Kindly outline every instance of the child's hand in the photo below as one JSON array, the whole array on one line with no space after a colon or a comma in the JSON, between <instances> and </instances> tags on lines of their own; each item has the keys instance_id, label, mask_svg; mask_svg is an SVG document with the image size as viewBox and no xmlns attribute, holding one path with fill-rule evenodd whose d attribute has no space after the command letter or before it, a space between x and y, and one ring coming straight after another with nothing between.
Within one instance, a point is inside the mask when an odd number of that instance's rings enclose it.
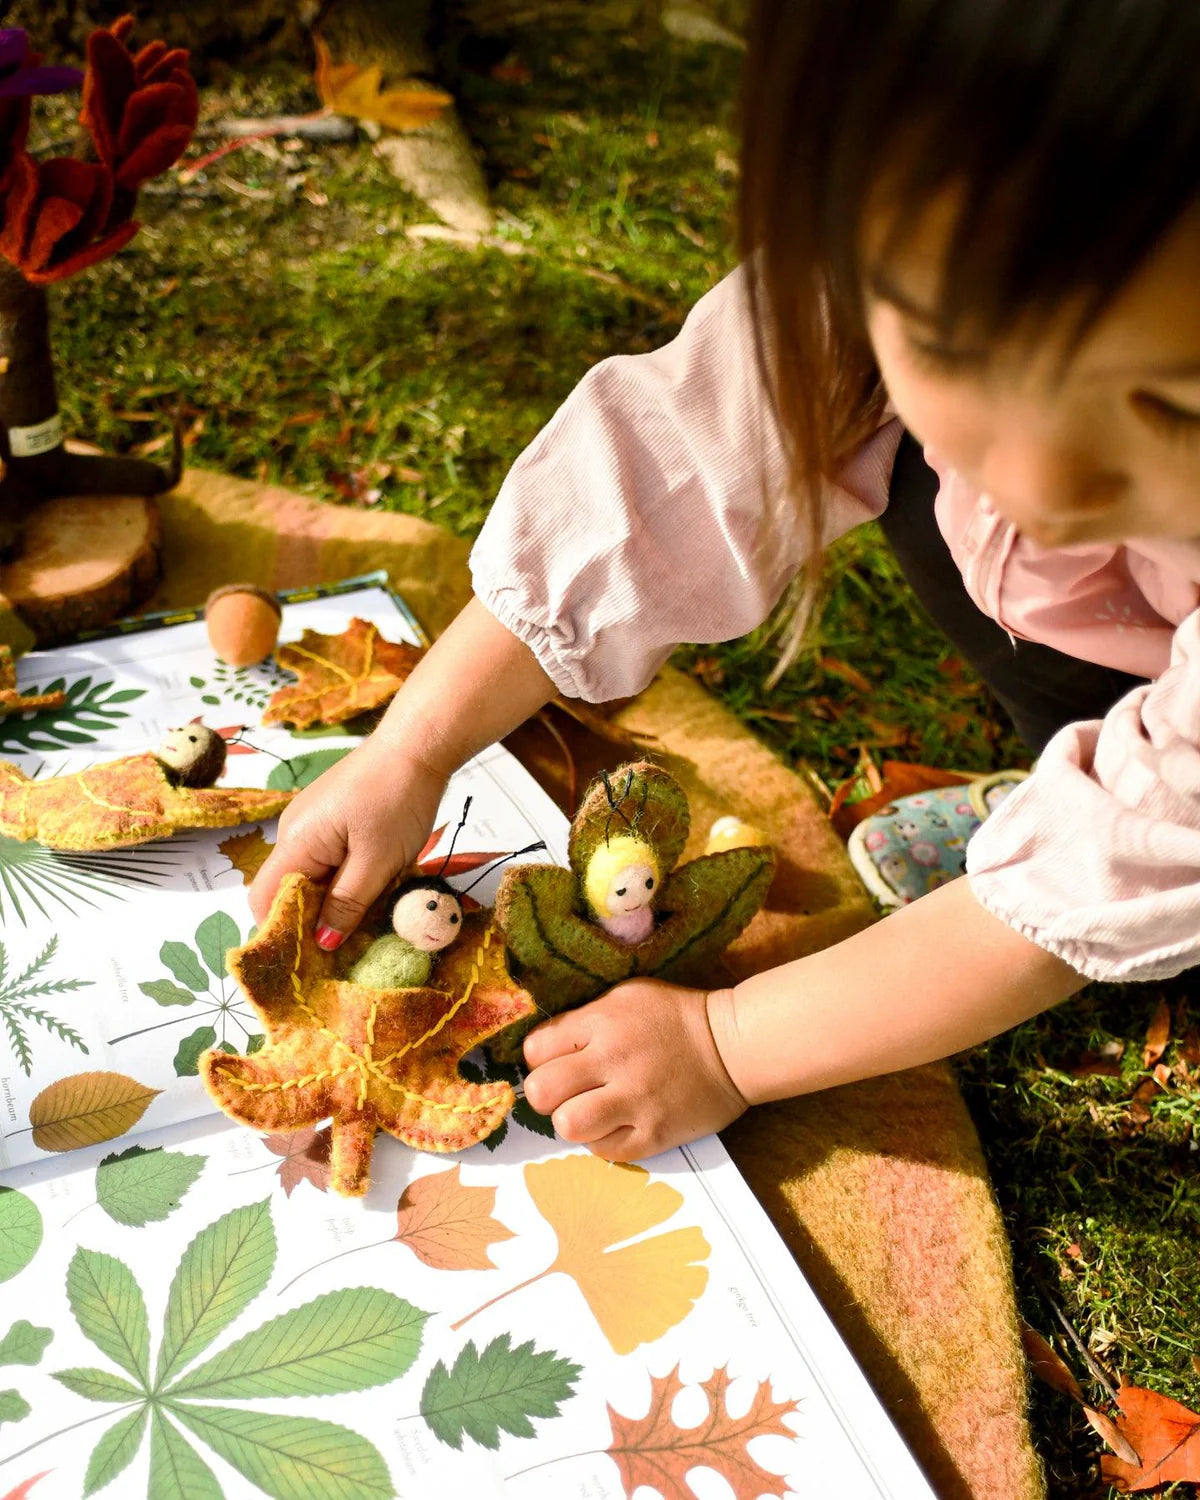
<instances>
[{"instance_id":1,"label":"child's hand","mask_svg":"<svg viewBox=\"0 0 1200 1500\"><path fill-rule=\"evenodd\" d=\"M416 859L432 827L446 779L403 753L394 742L376 733L298 794L280 818L278 843L250 886L249 900L257 922L263 922L280 881L288 873L299 872L320 880L333 877L318 920L317 941L322 948L333 949L357 926L370 904L396 875Z\"/></svg>"},{"instance_id":2,"label":"child's hand","mask_svg":"<svg viewBox=\"0 0 1200 1500\"><path fill-rule=\"evenodd\" d=\"M527 1036L523 1049L530 1071L525 1082L525 1097L536 1111L551 1115L557 1133L567 1140L588 1145L595 1154L616 1161L637 1160L726 1127L748 1107L730 1078L714 1041L707 1014L706 993L646 978L625 982L592 1003L549 1020Z\"/></svg>"}]
</instances>

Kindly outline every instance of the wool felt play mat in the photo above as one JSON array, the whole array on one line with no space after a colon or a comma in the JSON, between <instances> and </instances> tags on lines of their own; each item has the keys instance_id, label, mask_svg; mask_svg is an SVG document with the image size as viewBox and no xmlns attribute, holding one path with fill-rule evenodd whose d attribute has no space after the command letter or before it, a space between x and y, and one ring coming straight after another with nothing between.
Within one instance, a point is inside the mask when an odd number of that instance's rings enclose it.
<instances>
[{"instance_id":1,"label":"wool felt play mat","mask_svg":"<svg viewBox=\"0 0 1200 1500\"><path fill-rule=\"evenodd\" d=\"M1031 1500L1045 1491L1027 1426L1025 1368L1018 1335L1008 1247L975 1132L948 1065L939 1064L752 1110L723 1135L727 1148L803 1269L940 1495L949 1500ZM760 827L779 851L779 867L767 906L729 952L734 972L752 972L827 946L873 920L872 907L839 841L805 785L694 681L668 667L644 693L611 715L681 782L691 803L694 856L714 818L732 813ZM323 505L285 490L191 470L175 492L162 498L164 583L151 608L193 606L234 575L270 589L294 588L383 568L431 637L440 632L470 595L466 542L416 518ZM567 805L567 777L561 749L542 726L533 721L506 742L562 807ZM590 731L559 718L583 786L591 774L628 757Z\"/></svg>"}]
</instances>

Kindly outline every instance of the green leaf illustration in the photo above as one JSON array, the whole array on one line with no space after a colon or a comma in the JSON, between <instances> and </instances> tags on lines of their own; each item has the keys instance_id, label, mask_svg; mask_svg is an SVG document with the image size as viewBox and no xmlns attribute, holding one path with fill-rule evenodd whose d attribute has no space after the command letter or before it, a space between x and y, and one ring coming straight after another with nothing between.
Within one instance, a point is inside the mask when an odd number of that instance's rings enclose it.
<instances>
[{"instance_id":1,"label":"green leaf illustration","mask_svg":"<svg viewBox=\"0 0 1200 1500\"><path fill-rule=\"evenodd\" d=\"M94 683L91 677L83 677L67 687L64 679L60 678L40 689L29 687L29 693L66 691L66 701L57 708L47 708L28 715L11 716L0 722L0 753L60 749L66 745L91 744L115 723L131 716L121 705L128 704L145 695L145 689L118 689L114 693L112 680Z\"/></svg>"},{"instance_id":2,"label":"green leaf illustration","mask_svg":"<svg viewBox=\"0 0 1200 1500\"><path fill-rule=\"evenodd\" d=\"M0 1186L0 1283L18 1274L31 1261L41 1242L43 1226L40 1212L32 1200L15 1189Z\"/></svg>"},{"instance_id":3,"label":"green leaf illustration","mask_svg":"<svg viewBox=\"0 0 1200 1500\"><path fill-rule=\"evenodd\" d=\"M0 1424L20 1421L29 1415L31 1409L27 1401L14 1389L0 1390Z\"/></svg>"},{"instance_id":4,"label":"green leaf illustration","mask_svg":"<svg viewBox=\"0 0 1200 1500\"><path fill-rule=\"evenodd\" d=\"M97 1201L109 1216L121 1224L141 1227L149 1222L164 1220L176 1207L204 1168L204 1158L186 1153L165 1151L161 1148L145 1149L135 1145L123 1152L105 1157L97 1167L96 1180Z\"/></svg>"},{"instance_id":5,"label":"green leaf illustration","mask_svg":"<svg viewBox=\"0 0 1200 1500\"><path fill-rule=\"evenodd\" d=\"M531 1341L512 1349L509 1334L502 1334L480 1351L468 1341L450 1369L440 1360L428 1375L421 1398L420 1411L438 1440L459 1450L464 1434L486 1448L497 1449L501 1430L520 1437L536 1437L531 1419L557 1416L562 1403L571 1395L582 1368L550 1351L537 1351Z\"/></svg>"},{"instance_id":6,"label":"green leaf illustration","mask_svg":"<svg viewBox=\"0 0 1200 1500\"><path fill-rule=\"evenodd\" d=\"M152 1500L224 1500L224 1492L211 1470L191 1445L167 1419L161 1408L155 1407L152 1416L149 1484L148 1493Z\"/></svg>"},{"instance_id":7,"label":"green leaf illustration","mask_svg":"<svg viewBox=\"0 0 1200 1500\"><path fill-rule=\"evenodd\" d=\"M309 785L328 769L350 753L349 747L323 749L305 753L280 762L273 767L267 779L267 788L273 790L301 789Z\"/></svg>"},{"instance_id":8,"label":"green leaf illustration","mask_svg":"<svg viewBox=\"0 0 1200 1500\"><path fill-rule=\"evenodd\" d=\"M95 1367L76 1367L54 1373L53 1378L81 1397L99 1402L120 1403L143 1398L145 1393L118 1376Z\"/></svg>"},{"instance_id":9,"label":"green leaf illustration","mask_svg":"<svg viewBox=\"0 0 1200 1500\"><path fill-rule=\"evenodd\" d=\"M423 1325L429 1315L388 1291L362 1287L332 1291L273 1319L239 1339L197 1369L177 1380L166 1396L172 1400L184 1394L192 1398L236 1398L334 1394L363 1390L398 1378L409 1369L419 1354Z\"/></svg>"},{"instance_id":10,"label":"green leaf illustration","mask_svg":"<svg viewBox=\"0 0 1200 1500\"><path fill-rule=\"evenodd\" d=\"M130 1464L137 1452L145 1430L148 1408L144 1405L123 1416L103 1434L92 1452L86 1469L83 1495L90 1496L108 1484Z\"/></svg>"},{"instance_id":11,"label":"green leaf illustration","mask_svg":"<svg viewBox=\"0 0 1200 1500\"><path fill-rule=\"evenodd\" d=\"M196 995L189 989L184 988L169 980L164 979L140 983L138 987L142 992L162 1006L186 1006L196 1003Z\"/></svg>"},{"instance_id":12,"label":"green leaf illustration","mask_svg":"<svg viewBox=\"0 0 1200 1500\"><path fill-rule=\"evenodd\" d=\"M53 1332L50 1328L38 1327L24 1320L17 1320L0 1343L0 1365L35 1365L39 1363L46 1347L53 1339Z\"/></svg>"},{"instance_id":13,"label":"green leaf illustration","mask_svg":"<svg viewBox=\"0 0 1200 1500\"><path fill-rule=\"evenodd\" d=\"M173 1061L174 1069L177 1077L196 1076L198 1072L198 1060L201 1054L216 1043L216 1032L213 1027L205 1025L196 1029L180 1042Z\"/></svg>"},{"instance_id":14,"label":"green leaf illustration","mask_svg":"<svg viewBox=\"0 0 1200 1500\"><path fill-rule=\"evenodd\" d=\"M118 1365L142 1385L148 1384L149 1331L145 1304L141 1290L128 1267L122 1262L106 1254L78 1247L70 1263L67 1275L67 1291L69 1303L82 1332Z\"/></svg>"},{"instance_id":15,"label":"green leaf illustration","mask_svg":"<svg viewBox=\"0 0 1200 1500\"><path fill-rule=\"evenodd\" d=\"M179 853L189 841L187 836L175 838L170 851L141 848L98 853L53 851L38 843L0 836L0 920L9 921L13 917L23 925L29 926L27 909L53 921L61 911L76 917L82 908L98 909L102 898L121 902L141 889L152 889L171 879L184 862Z\"/></svg>"},{"instance_id":16,"label":"green leaf illustration","mask_svg":"<svg viewBox=\"0 0 1200 1500\"><path fill-rule=\"evenodd\" d=\"M168 941L163 943L159 956L164 965L172 972L178 981L192 990L204 993L208 988L208 980L197 956L190 946L185 943L177 941Z\"/></svg>"},{"instance_id":17,"label":"green leaf illustration","mask_svg":"<svg viewBox=\"0 0 1200 1500\"><path fill-rule=\"evenodd\" d=\"M50 980L40 976L56 955L59 938L55 934L21 974L11 978L7 974L7 953L0 943L0 1017L18 1064L27 1077L32 1074L32 1050L26 1023L38 1025L86 1054L89 1050L82 1037L75 1029L31 1001L71 992L90 985L93 981L81 979Z\"/></svg>"},{"instance_id":18,"label":"green leaf illustration","mask_svg":"<svg viewBox=\"0 0 1200 1500\"><path fill-rule=\"evenodd\" d=\"M162 1345L158 1357L156 1384L160 1389L243 1311L250 1301L264 1289L275 1265L276 1241L268 1200L234 1209L198 1233L185 1250L169 1290Z\"/></svg>"},{"instance_id":19,"label":"green leaf illustration","mask_svg":"<svg viewBox=\"0 0 1200 1500\"><path fill-rule=\"evenodd\" d=\"M171 1404L170 1413L239 1472L277 1500L392 1500L396 1492L387 1468L376 1448L356 1432L329 1422L309 1417L282 1416L253 1410Z\"/></svg>"},{"instance_id":20,"label":"green leaf illustration","mask_svg":"<svg viewBox=\"0 0 1200 1500\"><path fill-rule=\"evenodd\" d=\"M228 949L239 945L240 937L238 929L232 918L222 912L216 912L204 919L196 929L195 938L199 951L212 974L219 978L225 978L227 974L225 957Z\"/></svg>"}]
</instances>

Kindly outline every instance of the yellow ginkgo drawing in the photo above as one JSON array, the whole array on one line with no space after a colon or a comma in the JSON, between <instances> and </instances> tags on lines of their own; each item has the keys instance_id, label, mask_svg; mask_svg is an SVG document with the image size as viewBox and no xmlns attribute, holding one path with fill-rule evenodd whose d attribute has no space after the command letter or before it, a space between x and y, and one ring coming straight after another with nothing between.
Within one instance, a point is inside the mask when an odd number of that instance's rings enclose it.
<instances>
[{"instance_id":1,"label":"yellow ginkgo drawing","mask_svg":"<svg viewBox=\"0 0 1200 1500\"><path fill-rule=\"evenodd\" d=\"M494 1303L550 1275L561 1272L574 1280L616 1355L629 1354L641 1344L655 1341L684 1320L707 1286L710 1247L699 1227L690 1225L651 1235L645 1233L670 1218L684 1202L683 1195L639 1166L610 1163L589 1154L574 1154L524 1166L526 1185L538 1209L556 1232L559 1252L549 1267L487 1302L454 1325L456 1329Z\"/></svg>"}]
</instances>

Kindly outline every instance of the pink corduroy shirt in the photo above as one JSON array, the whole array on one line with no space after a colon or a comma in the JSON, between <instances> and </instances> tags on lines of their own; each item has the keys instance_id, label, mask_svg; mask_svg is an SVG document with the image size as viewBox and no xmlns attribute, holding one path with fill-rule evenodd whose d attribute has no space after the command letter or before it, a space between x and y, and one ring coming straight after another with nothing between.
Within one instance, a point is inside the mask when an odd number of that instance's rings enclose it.
<instances>
[{"instance_id":1,"label":"pink corduroy shirt","mask_svg":"<svg viewBox=\"0 0 1200 1500\"><path fill-rule=\"evenodd\" d=\"M471 555L474 589L483 604L530 648L561 692L593 702L629 695L643 688L678 643L734 639L765 620L804 559L803 525L787 493L785 452L760 378L742 274L735 271L697 304L676 339L657 352L607 359L596 365L512 467ZM1034 773L977 832L968 849L968 878L980 903L1009 925L1091 978L1150 980L1200 964L1200 544L1133 541L1123 545L1043 549L1017 533L961 476L939 467L938 523L974 602L1013 636L1042 642L1078 658L1154 680L1124 697L1103 720L1068 725L1048 744ZM891 418L857 451L827 492L824 542L883 511L901 427Z\"/></svg>"}]
</instances>

